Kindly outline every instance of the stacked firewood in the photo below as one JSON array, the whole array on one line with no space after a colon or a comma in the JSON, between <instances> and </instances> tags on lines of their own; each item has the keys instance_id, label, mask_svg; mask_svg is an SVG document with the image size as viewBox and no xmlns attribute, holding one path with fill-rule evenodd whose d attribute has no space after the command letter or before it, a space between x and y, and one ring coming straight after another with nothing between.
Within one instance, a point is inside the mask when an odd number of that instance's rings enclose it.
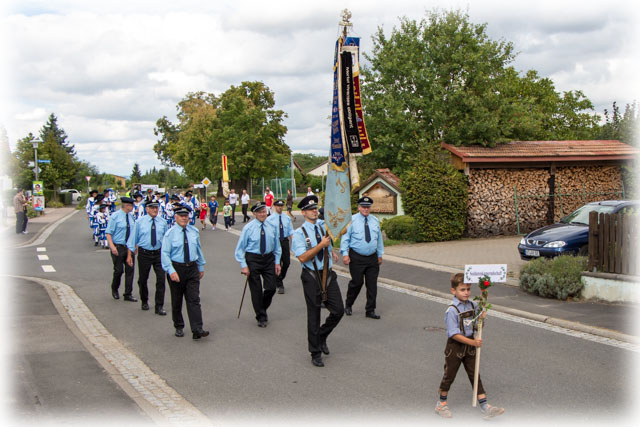
<instances>
[{"instance_id":1,"label":"stacked firewood","mask_svg":"<svg viewBox=\"0 0 640 427\"><path fill-rule=\"evenodd\" d=\"M562 167L556 168L555 189L556 196L554 210L554 219L557 221L571 212L587 203L594 201L622 199L622 178L619 166L594 166L590 167Z\"/></svg>"},{"instance_id":2,"label":"stacked firewood","mask_svg":"<svg viewBox=\"0 0 640 427\"><path fill-rule=\"evenodd\" d=\"M549 169L472 169L469 179L469 191L467 225L467 236L476 237L504 234L517 234L517 217L520 225L519 229L521 233L531 231L546 224L549 207L549 198L544 196L549 194ZM516 210L515 193L517 193L517 215Z\"/></svg>"}]
</instances>

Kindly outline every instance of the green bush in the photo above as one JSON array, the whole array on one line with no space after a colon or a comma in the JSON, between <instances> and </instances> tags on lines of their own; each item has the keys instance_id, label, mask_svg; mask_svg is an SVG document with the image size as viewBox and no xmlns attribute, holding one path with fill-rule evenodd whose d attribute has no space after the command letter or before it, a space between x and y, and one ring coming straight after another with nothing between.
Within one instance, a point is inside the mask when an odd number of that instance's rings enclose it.
<instances>
[{"instance_id":1,"label":"green bush","mask_svg":"<svg viewBox=\"0 0 640 427\"><path fill-rule=\"evenodd\" d=\"M64 203L54 200L52 200L46 203L46 207L51 208L60 208L65 207Z\"/></svg>"},{"instance_id":2,"label":"green bush","mask_svg":"<svg viewBox=\"0 0 640 427\"><path fill-rule=\"evenodd\" d=\"M418 241L444 241L460 238L465 230L466 220L468 191L466 177L452 166L439 150L427 149L423 154L419 155L413 169L403 175L401 184L403 191L402 200L405 213L415 219Z\"/></svg>"},{"instance_id":3,"label":"green bush","mask_svg":"<svg viewBox=\"0 0 640 427\"><path fill-rule=\"evenodd\" d=\"M583 287L581 279L581 274L587 267L587 257L565 255L550 259L542 257L531 261L522 267L520 274L520 288L527 292L548 298L556 298L561 300L565 300L570 297L574 298L579 297Z\"/></svg>"},{"instance_id":4,"label":"green bush","mask_svg":"<svg viewBox=\"0 0 640 427\"><path fill-rule=\"evenodd\" d=\"M415 220L411 217L406 215L402 215L383 220L381 224L381 228L385 233L388 239L398 240L413 241L413 242L418 241L418 233L417 233Z\"/></svg>"}]
</instances>

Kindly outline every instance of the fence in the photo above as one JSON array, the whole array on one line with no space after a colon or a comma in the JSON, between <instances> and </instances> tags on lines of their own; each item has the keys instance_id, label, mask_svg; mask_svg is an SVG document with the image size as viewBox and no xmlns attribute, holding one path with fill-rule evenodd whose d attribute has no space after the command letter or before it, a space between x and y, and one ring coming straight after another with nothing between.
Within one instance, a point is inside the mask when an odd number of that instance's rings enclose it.
<instances>
[{"instance_id":1,"label":"fence","mask_svg":"<svg viewBox=\"0 0 640 427\"><path fill-rule=\"evenodd\" d=\"M637 215L621 214L610 214L590 212L589 217L589 240L588 247L589 251L588 270L601 272L634 275L639 271L636 264L638 236Z\"/></svg>"},{"instance_id":2,"label":"fence","mask_svg":"<svg viewBox=\"0 0 640 427\"><path fill-rule=\"evenodd\" d=\"M625 200L625 189L623 184L620 191L608 192L587 192L584 183L582 192L563 192L558 188L559 191L553 194L527 194L523 195L517 193L517 188L514 184L514 197L517 233L520 236L520 216L518 204L518 200L532 198L534 199L553 200L553 204L549 205L548 209L559 209L561 219L579 207L575 205L576 199L581 200L582 205L586 204L592 201L602 200L602 195L607 199L620 197ZM563 205L563 198L568 199L573 202L567 206ZM556 212L551 212L550 218ZM552 220L550 223L556 222Z\"/></svg>"},{"instance_id":3,"label":"fence","mask_svg":"<svg viewBox=\"0 0 640 427\"><path fill-rule=\"evenodd\" d=\"M287 190L291 188L294 197L297 195L291 178L281 178L277 177L275 178L259 178L250 180L249 185L248 192L251 198L261 200L263 199L264 193L268 186L273 193L276 199L286 199L287 195Z\"/></svg>"}]
</instances>

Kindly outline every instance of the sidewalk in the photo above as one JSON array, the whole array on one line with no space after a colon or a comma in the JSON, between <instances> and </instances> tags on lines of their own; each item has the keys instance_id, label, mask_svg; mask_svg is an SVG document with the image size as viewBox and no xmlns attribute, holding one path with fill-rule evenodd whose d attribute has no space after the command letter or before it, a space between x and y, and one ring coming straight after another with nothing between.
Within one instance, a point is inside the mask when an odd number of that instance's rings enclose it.
<instances>
[{"instance_id":1,"label":"sidewalk","mask_svg":"<svg viewBox=\"0 0 640 427\"><path fill-rule=\"evenodd\" d=\"M15 223L16 221L14 212L9 212L5 223L0 225L0 238L2 242L1 247L11 247L22 246L30 243L36 239L48 226L76 210L75 207L66 207L62 208L45 208L43 214L33 218L29 218L27 225L27 234L15 233Z\"/></svg>"}]
</instances>

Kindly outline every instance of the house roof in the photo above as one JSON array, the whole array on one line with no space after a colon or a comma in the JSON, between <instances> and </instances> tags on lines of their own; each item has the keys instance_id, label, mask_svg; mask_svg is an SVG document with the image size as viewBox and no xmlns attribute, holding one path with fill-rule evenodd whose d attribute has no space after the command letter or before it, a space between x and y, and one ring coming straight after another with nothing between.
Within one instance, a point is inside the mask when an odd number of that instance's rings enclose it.
<instances>
[{"instance_id":1,"label":"house roof","mask_svg":"<svg viewBox=\"0 0 640 427\"><path fill-rule=\"evenodd\" d=\"M376 169L374 173L363 183L361 185L358 190L364 188L377 178L379 177L381 178L392 187L399 192L401 191L399 187L400 179L387 168L380 169Z\"/></svg>"},{"instance_id":2,"label":"house roof","mask_svg":"<svg viewBox=\"0 0 640 427\"><path fill-rule=\"evenodd\" d=\"M442 147L446 149L466 163L531 162L607 160L632 160L640 154L640 150L617 140L588 140L578 141L514 141L498 145L492 148L476 146L458 146L442 143Z\"/></svg>"}]
</instances>

